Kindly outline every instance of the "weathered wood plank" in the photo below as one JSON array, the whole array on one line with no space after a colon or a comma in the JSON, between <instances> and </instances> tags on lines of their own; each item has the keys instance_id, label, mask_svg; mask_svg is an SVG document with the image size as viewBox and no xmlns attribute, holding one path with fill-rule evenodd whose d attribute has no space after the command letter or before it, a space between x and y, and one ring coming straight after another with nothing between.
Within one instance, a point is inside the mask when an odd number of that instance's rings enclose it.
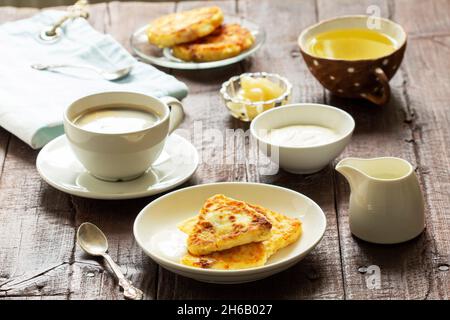
<instances>
[{"instance_id":1,"label":"weathered wood plank","mask_svg":"<svg viewBox=\"0 0 450 320\"><path fill-rule=\"evenodd\" d=\"M239 12L243 12L246 18L255 20L267 30L267 44L255 59L256 63L250 66L250 71L265 71L278 73L288 78L293 84L292 102L323 102L323 89L312 77L302 59L298 54L297 37L303 29L317 21L317 4L313 1L286 1L274 3L270 1L260 2L259 9L254 12L255 5L252 1L240 1ZM334 206L334 198L332 186L332 175L328 168L314 175L300 176L287 173L282 171L276 176L260 176L260 182L284 186L303 193L318 203L324 211L327 217L327 228L325 237L317 248L291 271L301 276L286 275L280 288L286 288L290 286L290 279L297 281L297 289L290 294L291 298L331 299L342 299L344 293L341 275L341 266L337 228L336 213ZM273 12L273 16L266 13Z\"/></svg>"},{"instance_id":2,"label":"weathered wood plank","mask_svg":"<svg viewBox=\"0 0 450 320\"><path fill-rule=\"evenodd\" d=\"M46 185L39 176L34 165L37 152L32 151L29 147L16 138L12 137L4 165L3 174L0 179L0 247L0 295L40 295L69 294L68 282L74 237L73 220L73 214L68 196Z\"/></svg>"},{"instance_id":3,"label":"weathered wood plank","mask_svg":"<svg viewBox=\"0 0 450 320\"><path fill-rule=\"evenodd\" d=\"M121 201L102 201L74 198L73 203L77 214L75 225L88 221L93 223L100 227L107 236L109 244L109 253L120 266L126 277L145 292L147 298L151 299L155 297L157 270L157 265L146 256L134 241L132 228L134 220L138 212L152 199L146 198L137 200ZM73 293L69 298L78 299L122 299L122 294L118 288L118 284L113 275L103 261L85 255L80 248L76 246L75 255L75 261L83 263L76 264L73 270L71 285Z\"/></svg>"},{"instance_id":4,"label":"weathered wood plank","mask_svg":"<svg viewBox=\"0 0 450 320\"><path fill-rule=\"evenodd\" d=\"M255 166L250 162L248 144L237 137L232 145L232 139L225 139L222 146L208 141L196 147L204 152L207 161L196 174L197 182L232 181L253 181L281 185L304 193L316 200L327 213L328 227L326 235L320 246L301 263L287 271L267 279L254 283L229 286L224 286L201 283L177 276L167 271L160 272L158 299L178 299L273 298L277 299L300 298L342 298L343 294L339 250L332 185L332 177L328 168L319 174L303 177L281 172L274 176L261 176ZM205 84L198 83L197 72L189 78L184 72L181 77L193 90L186 100L188 110L195 110L191 114L194 121L201 121L206 129L215 127L223 132L226 128L247 130L249 126L231 118L222 102L218 91L221 83L227 79L227 71L238 73L246 71L264 71L281 73L292 81L294 85L293 101L323 101L323 91L307 72L298 54L296 39L301 29L315 22L315 10L314 1L295 2L291 1L277 2L273 1L243 2L239 1L236 13L263 26L267 31L267 41L263 48L249 61L225 70L212 70L205 73ZM238 163L227 165L221 163L231 155ZM224 11L232 13L232 3ZM292 21L298 21L296 28L292 28ZM267 12L280 15L276 19ZM184 3L180 3L178 9L185 8ZM288 10L296 5L295 12ZM224 9L224 2L218 4Z\"/></svg>"},{"instance_id":5,"label":"weathered wood plank","mask_svg":"<svg viewBox=\"0 0 450 320\"><path fill-rule=\"evenodd\" d=\"M40 10L33 8L27 8L5 7L0 7L0 23L3 23L20 19L26 18L38 12Z\"/></svg>"},{"instance_id":6,"label":"weathered wood plank","mask_svg":"<svg viewBox=\"0 0 450 320\"><path fill-rule=\"evenodd\" d=\"M101 32L106 32L106 29L109 22L109 16L108 7L107 3L99 3L101 4L90 5L88 11L89 9L89 16L88 20L90 24L91 24L93 28Z\"/></svg>"},{"instance_id":7,"label":"weathered wood plank","mask_svg":"<svg viewBox=\"0 0 450 320\"><path fill-rule=\"evenodd\" d=\"M339 0L333 3L335 1L321 0L317 0L317 8L319 20L327 19L344 15L355 15L362 14L366 15L379 14L383 17L387 17L389 14L389 0Z\"/></svg>"},{"instance_id":8,"label":"weathered wood plank","mask_svg":"<svg viewBox=\"0 0 450 320\"><path fill-rule=\"evenodd\" d=\"M64 295L50 295L46 296L43 295L39 296L9 296L1 299L4 300L66 300L66 296Z\"/></svg>"},{"instance_id":9,"label":"weathered wood plank","mask_svg":"<svg viewBox=\"0 0 450 320\"><path fill-rule=\"evenodd\" d=\"M36 177L25 183L28 171L34 171L27 159L34 159L34 154L26 154L31 152L17 139L1 128L0 139L0 160L1 164L0 189L1 208L0 213L0 296L15 295L19 290L15 283L31 279L36 275L35 271L45 265L52 265L46 263L46 257L42 257L40 262L38 254L30 261L19 262L27 258L32 251L31 246L38 247L33 241L40 241L30 231L35 229L38 198L31 199L26 195L40 190L40 185L33 186L33 182L36 182ZM11 21L28 17L35 13L38 9L3 7L0 11L0 23ZM54 285L42 280L40 286L50 291ZM21 155L17 155L17 146L21 146L22 150ZM23 205L30 208L27 213ZM38 283L42 278L34 280ZM21 191L29 192L23 195ZM41 213L43 208L38 208ZM10 172L11 166L14 171ZM21 232L27 233L22 236ZM19 177L14 177L15 173Z\"/></svg>"},{"instance_id":10,"label":"weathered wood plank","mask_svg":"<svg viewBox=\"0 0 450 320\"><path fill-rule=\"evenodd\" d=\"M133 2L121 2L116 1L108 3L107 9L108 15L107 28L106 32L112 34L116 40L131 52L130 44L130 38L132 33L139 28L149 23L153 19L165 14L173 12L175 8L175 3L171 2L167 3L155 3Z\"/></svg>"},{"instance_id":11,"label":"weathered wood plank","mask_svg":"<svg viewBox=\"0 0 450 320\"><path fill-rule=\"evenodd\" d=\"M175 76L189 85L191 92L185 103L187 116L182 128L186 130L203 156L203 162L194 179L187 184L220 181L257 181L285 186L304 193L316 201L327 214L328 228L322 244L298 265L280 274L259 282L228 287L200 283L174 275L162 269L143 254L133 241L131 227L137 212L154 197L130 201L96 201L69 197L42 182L34 168L36 153L17 139L0 129L0 163L5 163L0 179L0 299L119 299L121 295L116 282L99 261L85 256L74 244L75 227L86 220L96 223L107 233L113 258L121 265L127 276L146 292L146 298L207 298L275 298L280 299L309 298L390 299L449 298L450 229L449 208L449 150L448 105L450 90L448 74L450 46L448 1L368 0L310 1L259 1L257 6L251 1L219 1L219 5L229 14L237 13L264 26L268 32L267 44L250 60L230 67L207 71L173 71ZM248 129L246 125L230 117L219 96L219 85L231 76L246 71L270 71L285 75L294 83L293 102L324 102L323 90L304 66L296 46L297 35L305 27L320 19L343 14L366 13L367 7L376 4L384 17L390 17L402 24L412 36L401 72L392 80L393 100L388 106L378 108L361 101L350 101L326 95L327 103L343 108L353 115L357 123L353 141L342 156L362 156L395 155L406 159L417 165L426 199L427 215L427 232L415 240L397 246L376 246L357 240L350 235L347 215L348 187L344 180L330 168L311 176L296 176L283 172L273 176L261 176L250 160L255 150L247 150L248 143L239 138L228 137L220 143L216 140L199 142L193 135L195 121L201 121L204 135L207 129ZM164 13L206 4L199 2L173 4L115 3L91 6L91 22L98 30L110 33L124 45L128 47L128 37L135 28ZM367 275L359 272L359 267L373 264L381 266L381 289L369 290L366 285ZM0 8L0 23L30 16L36 9ZM224 164L230 157L239 163Z\"/></svg>"},{"instance_id":12,"label":"weathered wood plank","mask_svg":"<svg viewBox=\"0 0 450 320\"><path fill-rule=\"evenodd\" d=\"M448 72L450 65L450 33L450 1L411 1L410 5L423 11L418 18L412 10L396 10L396 20L405 26L407 32L423 35L410 40L403 69L405 80L404 86L409 109L413 116L409 124L413 134L411 141L418 160L419 166L418 170L422 180L422 189L426 198L427 219L426 246L422 254L427 257L428 267L427 271L428 287L424 298L433 299L449 299L450 293L450 275L448 269L450 262L450 177L449 173L450 163L450 130L448 124L450 123L448 102L450 98L450 78ZM444 36L442 30L448 31Z\"/></svg>"},{"instance_id":13,"label":"weathered wood plank","mask_svg":"<svg viewBox=\"0 0 450 320\"><path fill-rule=\"evenodd\" d=\"M234 128L238 122L229 116L218 93L222 83L231 77L241 73L242 69L238 63L227 67L210 70L189 71L172 70L172 74L189 86L189 94L183 102L185 107L186 119L180 128L186 130L185 137L192 141L200 154L201 162L193 181L195 184L222 181L239 180L242 165L237 165L233 163L225 163L226 157L234 157L235 149L227 150L227 139L221 135L214 139L214 134L211 130L219 130L222 134L226 128ZM236 15L236 1L226 1L210 1L206 2L190 1L178 3L176 10L180 11L187 10L207 5L219 5L223 11L225 15Z\"/></svg>"},{"instance_id":14,"label":"weathered wood plank","mask_svg":"<svg viewBox=\"0 0 450 320\"><path fill-rule=\"evenodd\" d=\"M52 188L40 179L34 165L37 152L32 150L17 138L12 136L4 163L3 173L0 179L0 218L1 222L0 231L0 297L16 297L29 296L33 298L41 296L60 298L68 298L71 293L70 279L74 263L73 258L74 239L75 231L73 210L70 197ZM0 8L0 16L1 22L14 20L28 17L36 13L37 9L19 8ZM102 27L96 23L101 19L96 19L96 15L104 11L106 5L102 4L91 8L91 21L98 28ZM2 144L8 135L2 130L0 137ZM4 151L0 154L3 158Z\"/></svg>"},{"instance_id":15,"label":"weathered wood plank","mask_svg":"<svg viewBox=\"0 0 450 320\"><path fill-rule=\"evenodd\" d=\"M421 1L397 0L392 2L391 13L395 18L407 31L412 38L419 37L426 35L450 35L450 2L447 0L423 0Z\"/></svg>"},{"instance_id":16,"label":"weathered wood plank","mask_svg":"<svg viewBox=\"0 0 450 320\"><path fill-rule=\"evenodd\" d=\"M339 227L346 299L383 298L405 298L414 293L409 292L403 281L399 281L402 273L406 274L405 279L410 279L406 263L416 258L416 254L421 248L420 244L413 243L403 248L403 254L398 254L395 248L371 245L358 240L351 235L347 213L349 192L348 186L344 179L339 174L335 173ZM407 141L411 136L409 128L404 121L407 117L407 111L401 98L401 87L396 86L393 90L393 98L389 105L381 108L362 101L353 101L336 98L328 94L328 102L347 111L355 118L356 127L351 144L347 147L341 158L348 156L369 157L388 155L401 157L415 163L415 158L412 148ZM331 3L324 1L319 1L319 18L323 19L346 14L366 14L368 6L374 3L367 1L352 1L351 5L346 1L338 1ZM360 266L378 265L381 269L381 289L369 289L366 283L366 274L359 272ZM378 1L376 5L382 16L387 17L389 13L386 1ZM414 283L425 284L426 278L419 273L418 280ZM401 84L401 79L393 82ZM410 274L416 276L418 271Z\"/></svg>"},{"instance_id":17,"label":"weathered wood plank","mask_svg":"<svg viewBox=\"0 0 450 320\"><path fill-rule=\"evenodd\" d=\"M99 226L107 235L109 243L109 252L113 258L121 267L125 275L138 287L144 291L146 299L154 299L156 295L157 275L157 265L146 256L133 240L132 226L137 213L154 198L123 201L102 201L90 200L74 197L73 202L76 213L76 225L89 221ZM104 15L92 16L92 19L103 25L103 31L110 34L122 44L128 46L130 34L140 26L144 25L154 18L174 10L174 3L130 3L112 2L106 6ZM76 247L74 260L83 262L83 264L77 264L73 270L71 286L73 293L69 298L78 299L122 299L122 294L119 289L118 285L111 272L102 270L105 265L102 261L94 259L85 255L80 248ZM91 7L97 8L97 4Z\"/></svg>"},{"instance_id":18,"label":"weathered wood plank","mask_svg":"<svg viewBox=\"0 0 450 320\"><path fill-rule=\"evenodd\" d=\"M0 7L0 23L22 19L27 18L39 12L40 10L36 8L28 8L4 7ZM105 19L101 18L101 15L106 15L106 4L103 3L90 6L89 9L90 16L89 21L93 26L96 30L103 31L104 27L103 26ZM44 9L42 10L65 10L68 8L65 6L60 6Z\"/></svg>"},{"instance_id":19,"label":"weathered wood plank","mask_svg":"<svg viewBox=\"0 0 450 320\"><path fill-rule=\"evenodd\" d=\"M47 186L40 178L37 173L34 164L37 153L16 138L11 136L0 179L0 255L0 297L23 296L27 295L36 297L41 295L65 297L69 294L68 280L70 272L70 264L74 234L71 225L72 214L68 197ZM37 12L37 9L5 7L0 9L0 22L11 21L28 17ZM2 141L9 135L2 133Z\"/></svg>"},{"instance_id":20,"label":"weathered wood plank","mask_svg":"<svg viewBox=\"0 0 450 320\"><path fill-rule=\"evenodd\" d=\"M416 239L407 243L395 246L384 246L374 245L355 239L350 233L347 214L349 190L347 184L342 177L336 173L337 205L339 216L339 225L346 297L350 299L371 299L375 298L394 299L416 299L433 297L436 292L430 280L429 270L432 266L430 253L433 249L430 240L432 236L428 231ZM351 145L347 148L342 157L348 156L373 157L386 155L402 157L415 165L420 165L415 152L413 142L413 133L410 127L410 122L413 117L404 88L405 80L401 72L392 80L393 97L391 102L385 107L376 107L362 101L348 101L329 96L330 103L343 108L353 115L357 125ZM336 1L331 3L319 0L319 14L320 20L332 16L345 14L366 13L369 5L374 5L373 1L352 1L349 7L349 1ZM365 282L369 275L364 273L364 267L375 264L381 268L381 287L369 289ZM392 16L392 2L378 1L376 4L383 16L388 17ZM414 50L409 46L408 51Z\"/></svg>"}]
</instances>

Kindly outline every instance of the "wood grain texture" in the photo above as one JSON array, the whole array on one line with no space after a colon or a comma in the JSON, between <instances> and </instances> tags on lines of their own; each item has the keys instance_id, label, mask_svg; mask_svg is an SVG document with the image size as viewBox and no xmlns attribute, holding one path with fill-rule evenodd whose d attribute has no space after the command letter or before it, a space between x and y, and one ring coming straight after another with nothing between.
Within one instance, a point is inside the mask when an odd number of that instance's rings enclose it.
<instances>
[{"instance_id":1,"label":"wood grain texture","mask_svg":"<svg viewBox=\"0 0 450 320\"><path fill-rule=\"evenodd\" d=\"M450 4L448 0L423 0L421 1L397 0L390 2L391 6L391 15L402 25L412 38L433 35L450 35L450 16L449 14Z\"/></svg>"},{"instance_id":2,"label":"wood grain texture","mask_svg":"<svg viewBox=\"0 0 450 320\"><path fill-rule=\"evenodd\" d=\"M161 271L158 298L165 299L207 299L245 298L258 299L266 298L283 299L294 298L339 299L343 297L342 280L333 193L331 172L329 168L318 174L305 177L295 176L282 172L273 176L262 176L252 161L255 153L241 135L231 136L220 143L216 141L207 141L196 147L203 152L204 162L196 175L196 182L233 181L250 181L281 185L304 193L319 203L327 214L328 226L326 236L321 244L315 251L299 264L287 271L256 283L228 286L224 286L201 283L175 275L167 271ZM267 41L261 50L250 60L235 66L219 70L213 79L205 77L205 83L200 83L196 72L194 82L183 73L173 71L176 76L186 82L191 89L191 94L184 100L192 121L201 121L204 127L204 136L206 130L217 128L223 132L227 129L248 129L248 125L241 123L230 116L222 102L218 91L222 82L232 75L244 72L263 71L280 73L293 81L294 88L293 100L323 101L323 90L313 79L299 57L296 42L299 30L315 22L315 1L304 1L300 3L295 1L258 1L257 5L251 1L239 1L236 7L233 2L217 2L226 13L239 15L247 18L264 27L267 31ZM299 22L295 29L290 26L293 19ZM223 165L230 156L235 163ZM184 9L186 4L180 2L177 10ZM267 12L278 13L279 17L268 16ZM193 1L187 7L202 5ZM298 9L294 12L287 10L294 6Z\"/></svg>"},{"instance_id":3,"label":"wood grain texture","mask_svg":"<svg viewBox=\"0 0 450 320\"><path fill-rule=\"evenodd\" d=\"M355 238L350 233L347 214L349 190L347 184L342 177L336 173L337 189L337 206L339 214L339 226L346 295L348 299L372 298L395 299L420 299L437 298L442 295L442 287L449 283L443 280L438 284L434 283L435 279L439 279L437 274L431 274L432 270L438 270L438 265L432 262L436 259L434 252L438 251L433 241L436 233L429 228L434 224L428 212L427 223L428 227L424 234L413 240L403 244L392 246L382 246L370 244ZM418 156L415 140L415 119L417 115L410 105L410 92L416 91L408 85L408 79L403 70L413 61L421 61L407 56L402 69L391 82L393 96L391 102L386 106L381 108L368 105L361 101L348 101L329 96L330 104L340 107L352 114L357 124L352 142L341 157L349 156L372 157L387 155L404 158L420 169L416 172L421 175L422 159ZM346 6L349 1L336 1L321 10L319 5L320 19L343 14L366 13L368 1L352 1L352 6ZM369 276L360 268L375 264L381 268L381 289L369 289L366 283ZM392 2L378 1L377 5L383 16L396 20L395 8ZM436 223L440 227L437 234L446 236L448 226L442 218ZM415 80L423 72L419 66L411 75ZM415 41L409 44L408 53L416 52ZM427 187L421 184L427 198ZM448 260L448 245L446 255ZM446 155L442 156L448 161ZM409 8L413 3L409 2Z\"/></svg>"},{"instance_id":4,"label":"wood grain texture","mask_svg":"<svg viewBox=\"0 0 450 320\"><path fill-rule=\"evenodd\" d=\"M157 265L147 257L137 245L132 236L132 228L134 220L137 214L152 198L145 198L137 200L119 201L99 201L74 198L73 202L76 213L75 226L87 221L94 223L106 233L109 245L109 252L113 259L120 265L125 276L146 293L146 298L151 299L155 297L157 274ZM72 290L71 298L76 299L122 299L122 294L119 289L117 282L108 268L102 261L85 255L77 245L75 251L75 261L79 262L73 270L71 286Z\"/></svg>"},{"instance_id":5,"label":"wood grain texture","mask_svg":"<svg viewBox=\"0 0 450 320\"><path fill-rule=\"evenodd\" d=\"M121 2L116 1L108 3L107 9L106 33L113 35L115 39L119 42L126 48L131 51L130 44L130 37L133 32L139 28L147 24L152 20L162 15L170 13L174 11L176 5L172 2L161 3Z\"/></svg>"},{"instance_id":6,"label":"wood grain texture","mask_svg":"<svg viewBox=\"0 0 450 320\"><path fill-rule=\"evenodd\" d=\"M0 247L0 296L28 295L32 296L47 295L68 295L70 288L70 273L74 235L74 230L72 220L73 214L68 196L59 192L45 184L38 175L34 165L37 153L15 137L12 137L4 165L3 173L0 179Z\"/></svg>"},{"instance_id":7,"label":"wood grain texture","mask_svg":"<svg viewBox=\"0 0 450 320\"><path fill-rule=\"evenodd\" d=\"M426 291L424 297L431 299L449 299L450 277L448 266L450 262L450 173L450 139L449 118L450 78L448 72L450 65L450 12L450 1L437 1L432 4L428 1L412 1L411 5L419 9L423 9L422 13L416 20L416 14L410 10L396 10L394 18L406 27L406 31L417 35L410 42L410 49L407 53L403 69L405 98L412 117L409 126L412 132L411 142L418 161L418 172L421 178L422 188L426 198L427 218L426 245L424 245L422 254L428 262Z\"/></svg>"},{"instance_id":8,"label":"wood grain texture","mask_svg":"<svg viewBox=\"0 0 450 320\"><path fill-rule=\"evenodd\" d=\"M327 231L320 245L300 263L285 272L255 283L227 286L205 284L177 276L159 267L138 248L132 237L132 224L138 211L158 196L126 201L97 201L68 196L50 187L39 178L34 166L37 153L4 130L0 130L0 215L0 299L122 299L114 278L101 261L85 256L75 244L75 228L84 221L96 223L108 236L111 255L121 266L126 276L145 292L145 299L223 299L227 298L328 299L449 299L450 290L449 272L445 268L450 262L450 189L449 164L450 135L448 109L450 86L448 72L450 65L450 2L445 0L339 0L269 1L224 0L220 1L147 3L131 2L92 5L90 21L97 30L110 34L127 48L130 34L137 28L162 14L204 5L219 4L226 14L237 14L257 23L267 30L267 42L252 59L225 68L203 71L183 71L167 70L189 86L190 94L185 100L186 118L178 132L193 142L201 155L201 164L195 176L184 185L221 181L252 181L280 185L303 193L317 202L327 215ZM399 156L416 165L426 199L427 229L423 235L405 244L390 246L372 245L353 238L348 227L347 206L349 192L347 184L334 170L332 165L315 175L297 176L281 171L275 175L262 175L256 164L257 152L243 135L249 126L230 117L218 93L222 81L246 71L268 71L285 75L293 84L293 102L327 102L351 113L357 124L352 143L341 156L370 157L384 155ZM382 16L391 18L402 24L411 37L401 70L392 81L393 100L386 107L376 107L364 101L339 99L327 93L310 74L299 53L295 40L302 29L321 19L344 14L366 13L370 5L378 6ZM35 13L37 9L0 7L0 23L27 17ZM375 264L381 267L381 289L368 289L366 282L368 275L360 268ZM229 133L219 137L214 130Z\"/></svg>"},{"instance_id":9,"label":"wood grain texture","mask_svg":"<svg viewBox=\"0 0 450 320\"><path fill-rule=\"evenodd\" d=\"M135 217L144 206L154 198L147 198L135 200L119 201L96 201L73 197L73 205L76 212L75 226L87 221L94 223L102 229L108 237L109 247L109 252L114 260L120 265L126 277L132 281L136 286L144 291L146 299L156 299L156 292L158 272L157 265L147 257L137 245L132 235L132 228ZM103 21L104 32L110 34L124 45L128 45L130 35L136 29L162 14L172 12L175 7L173 3L129 3L111 2L101 10L97 10L91 15L91 19L97 21ZM117 283L110 271L104 271L105 264L99 260L95 260L84 254L80 248L75 247L75 259L84 263L77 264L73 271L71 287L73 292L70 298L77 299L123 299Z\"/></svg>"},{"instance_id":10,"label":"wood grain texture","mask_svg":"<svg viewBox=\"0 0 450 320\"><path fill-rule=\"evenodd\" d=\"M401 247L372 245L356 239L350 232L347 212L348 208L349 192L348 184L342 176L335 172L336 190L336 205L339 216L339 228L346 299L372 298L410 298L420 294L414 287L415 285L426 286L426 279L424 262L420 253L423 243L412 242ZM415 164L416 160L411 144L407 142L411 137L411 133L405 120L409 118L402 94L402 85L401 74L397 74L391 83L392 91L392 98L388 105L380 108L364 101L341 99L328 94L327 99L328 103L346 110L355 118L356 126L352 141L340 158L351 156L363 157L368 158L388 155L403 158ZM384 18L389 16L388 4L384 1L379 1L375 3L367 1L352 1L352 5L348 5L349 0L331 2L319 1L319 19L326 19L336 15L357 14L365 14L369 4L376 5ZM370 276L360 271L362 267L366 267L374 264L381 268L381 289L372 289L367 286L366 281ZM409 264L415 264L419 270L412 270Z\"/></svg>"}]
</instances>

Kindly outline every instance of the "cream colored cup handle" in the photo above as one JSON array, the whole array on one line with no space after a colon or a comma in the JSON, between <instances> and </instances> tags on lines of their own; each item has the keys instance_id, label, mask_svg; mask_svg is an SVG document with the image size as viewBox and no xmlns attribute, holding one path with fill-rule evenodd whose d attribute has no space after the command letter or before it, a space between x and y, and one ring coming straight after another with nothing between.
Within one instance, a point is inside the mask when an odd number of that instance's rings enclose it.
<instances>
[{"instance_id":1,"label":"cream colored cup handle","mask_svg":"<svg viewBox=\"0 0 450 320\"><path fill-rule=\"evenodd\" d=\"M180 124L183 121L184 117L184 111L183 106L181 102L175 98L167 96L168 97L163 97L159 99L169 106L170 110L169 134L173 132Z\"/></svg>"},{"instance_id":2,"label":"cream colored cup handle","mask_svg":"<svg viewBox=\"0 0 450 320\"><path fill-rule=\"evenodd\" d=\"M378 68L375 69L374 73L378 80L382 85L382 90L381 95L375 95L371 93L366 94L365 98L373 103L378 105L382 105L386 104L389 100L390 98L391 92L389 84L389 80L386 75L382 69L378 67Z\"/></svg>"}]
</instances>

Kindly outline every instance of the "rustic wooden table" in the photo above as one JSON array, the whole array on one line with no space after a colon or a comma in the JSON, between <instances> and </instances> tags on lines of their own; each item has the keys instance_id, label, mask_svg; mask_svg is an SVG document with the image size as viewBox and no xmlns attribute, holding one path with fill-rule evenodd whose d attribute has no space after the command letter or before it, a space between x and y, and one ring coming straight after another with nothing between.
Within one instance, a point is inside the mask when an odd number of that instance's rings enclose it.
<instances>
[{"instance_id":1,"label":"rustic wooden table","mask_svg":"<svg viewBox=\"0 0 450 320\"><path fill-rule=\"evenodd\" d=\"M132 224L138 212L155 197L125 201L100 201L77 198L55 190L40 179L35 167L36 152L5 130L0 130L0 299L122 299L115 280L99 261L86 257L75 243L76 226L85 221L95 222L107 233L110 243L110 253L136 285L144 290L146 299L210 299L239 298L312 299L450 299L450 153L449 105L450 94L450 0L360 0L248 1L216 1L227 14L242 15L264 27L267 32L267 43L252 59L223 69L204 71L184 71L166 70L190 86L190 94L184 101L187 115L182 128L192 130L193 121L202 120L204 128L247 129L246 125L230 117L221 100L218 92L220 84L231 76L247 71L267 71L282 74L294 83L293 101L327 103L348 111L357 120L354 138L341 157L350 156L372 157L386 155L402 157L416 165L426 203L427 230L416 239L400 245L384 246L369 244L354 238L349 231L347 208L349 189L343 178L333 170L333 165L314 175L299 176L281 172L274 176L259 176L256 166L245 161L247 149L241 141L227 141L222 147L207 141L196 146L202 153L203 161L195 175L185 186L216 181L251 181L280 185L303 193L315 200L326 213L328 225L325 236L319 246L300 263L286 271L264 280L249 284L224 286L201 283L175 275L161 268L144 254L132 238ZM379 6L382 15L401 23L410 35L405 59L400 70L392 81L393 95L391 102L382 108L360 101L349 101L330 96L309 73L299 54L296 39L301 30L319 20L338 15L365 13L369 5ZM159 15L206 4L197 2L161 3L114 2L92 6L90 20L96 29L111 34L127 48L131 32ZM0 22L24 18L36 13L38 9L21 9L4 7L0 9ZM380 266L381 285L378 289L366 284L369 277L364 268L371 265ZM236 164L216 164L222 162L216 157L234 157Z\"/></svg>"}]
</instances>

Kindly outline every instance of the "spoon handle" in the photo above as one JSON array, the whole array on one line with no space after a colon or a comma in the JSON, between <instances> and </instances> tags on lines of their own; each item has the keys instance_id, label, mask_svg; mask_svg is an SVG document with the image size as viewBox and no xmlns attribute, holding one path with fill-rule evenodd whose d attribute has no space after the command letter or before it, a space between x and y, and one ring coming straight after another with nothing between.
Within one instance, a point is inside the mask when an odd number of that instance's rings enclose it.
<instances>
[{"instance_id":1,"label":"spoon handle","mask_svg":"<svg viewBox=\"0 0 450 320\"><path fill-rule=\"evenodd\" d=\"M123 288L124 292L124 297L128 299L135 300L142 300L143 298L143 292L135 287L133 285L128 279L126 279L122 272L120 268L112 259L108 254L104 254L103 256L104 258L108 263L119 281L119 285Z\"/></svg>"},{"instance_id":2,"label":"spoon handle","mask_svg":"<svg viewBox=\"0 0 450 320\"><path fill-rule=\"evenodd\" d=\"M32 64L31 67L38 70L45 70L59 68L78 68L87 69L95 72L99 74L102 74L103 70L93 66L82 64L68 64L64 63L54 64L42 64L38 63L36 64Z\"/></svg>"}]
</instances>

